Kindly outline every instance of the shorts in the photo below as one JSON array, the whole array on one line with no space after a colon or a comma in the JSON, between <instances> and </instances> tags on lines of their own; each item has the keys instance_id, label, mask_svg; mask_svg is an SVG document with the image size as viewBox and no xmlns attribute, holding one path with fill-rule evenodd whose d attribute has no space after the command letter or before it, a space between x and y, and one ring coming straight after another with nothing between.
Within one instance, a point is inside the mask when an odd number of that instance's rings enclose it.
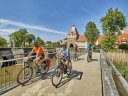
<instances>
[{"instance_id":1,"label":"shorts","mask_svg":"<svg viewBox=\"0 0 128 96\"><path fill-rule=\"evenodd\" d=\"M41 55L36 59L39 61L44 59L45 55Z\"/></svg>"},{"instance_id":2,"label":"shorts","mask_svg":"<svg viewBox=\"0 0 128 96\"><path fill-rule=\"evenodd\" d=\"M71 61L70 57L68 57L66 58L65 56L65 61L71 62Z\"/></svg>"}]
</instances>

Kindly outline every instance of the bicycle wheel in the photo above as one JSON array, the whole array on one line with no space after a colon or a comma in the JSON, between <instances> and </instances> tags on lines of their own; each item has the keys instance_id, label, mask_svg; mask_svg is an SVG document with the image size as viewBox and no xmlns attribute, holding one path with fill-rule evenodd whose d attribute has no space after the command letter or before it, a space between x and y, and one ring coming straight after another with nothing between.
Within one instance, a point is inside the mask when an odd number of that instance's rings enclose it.
<instances>
[{"instance_id":1,"label":"bicycle wheel","mask_svg":"<svg viewBox=\"0 0 128 96\"><path fill-rule=\"evenodd\" d=\"M17 79L17 83L21 85L22 84L24 84L28 82L31 78L33 74L33 68L28 66L24 67L18 74Z\"/></svg>"},{"instance_id":2,"label":"bicycle wheel","mask_svg":"<svg viewBox=\"0 0 128 96\"><path fill-rule=\"evenodd\" d=\"M61 82L63 77L63 73L61 68L59 67L57 67L53 72L51 80L52 80L53 87L54 86L58 86Z\"/></svg>"},{"instance_id":3,"label":"bicycle wheel","mask_svg":"<svg viewBox=\"0 0 128 96\"><path fill-rule=\"evenodd\" d=\"M41 68L40 69L42 74L46 74L49 70L49 66L48 68L45 64L41 64Z\"/></svg>"}]
</instances>

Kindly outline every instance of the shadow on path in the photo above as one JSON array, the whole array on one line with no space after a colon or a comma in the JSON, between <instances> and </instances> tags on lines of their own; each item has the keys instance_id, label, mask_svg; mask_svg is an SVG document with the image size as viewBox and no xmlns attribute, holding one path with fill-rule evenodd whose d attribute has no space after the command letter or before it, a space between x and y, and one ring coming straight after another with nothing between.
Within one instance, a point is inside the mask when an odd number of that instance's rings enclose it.
<instances>
[{"instance_id":1,"label":"shadow on path","mask_svg":"<svg viewBox=\"0 0 128 96\"><path fill-rule=\"evenodd\" d=\"M30 82L27 83L21 86L27 86L34 83L39 80L41 79L42 80L50 79L53 72L54 71L51 71L46 74L40 74L40 75L36 77L31 79Z\"/></svg>"},{"instance_id":2,"label":"shadow on path","mask_svg":"<svg viewBox=\"0 0 128 96\"><path fill-rule=\"evenodd\" d=\"M73 60L74 62L81 61L85 60L85 58L78 58L77 60Z\"/></svg>"},{"instance_id":3,"label":"shadow on path","mask_svg":"<svg viewBox=\"0 0 128 96\"><path fill-rule=\"evenodd\" d=\"M63 77L63 79L65 79L65 80L62 80L62 82L56 88L58 88L64 85L64 84L66 84L67 82L71 81L72 79L81 80L83 75L83 72L77 71L76 70L72 70L71 74L68 76ZM65 78L66 78L66 79Z\"/></svg>"}]
</instances>

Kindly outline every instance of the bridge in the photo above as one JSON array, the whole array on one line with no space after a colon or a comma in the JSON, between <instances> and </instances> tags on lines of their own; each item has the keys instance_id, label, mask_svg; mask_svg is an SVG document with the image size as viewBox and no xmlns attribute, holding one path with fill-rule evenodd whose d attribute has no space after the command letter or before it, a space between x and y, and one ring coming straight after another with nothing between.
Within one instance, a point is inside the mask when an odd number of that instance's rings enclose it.
<instances>
[{"instance_id":1,"label":"bridge","mask_svg":"<svg viewBox=\"0 0 128 96\"><path fill-rule=\"evenodd\" d=\"M48 74L41 78L39 77L33 78L29 83L24 86L18 86L1 95L4 96L128 96L128 84L124 79L119 72L112 63L113 62L109 61L105 55L105 52L102 50L100 50L100 53L93 53L93 57L92 62L87 62L86 57L87 59L87 54L85 54L79 57L79 60L75 62L73 62L73 69L71 75L67 77L66 74L64 77L59 87L57 88L54 87L51 82L51 74L54 69L54 68L50 70ZM82 75L82 78L79 77Z\"/></svg>"}]
</instances>

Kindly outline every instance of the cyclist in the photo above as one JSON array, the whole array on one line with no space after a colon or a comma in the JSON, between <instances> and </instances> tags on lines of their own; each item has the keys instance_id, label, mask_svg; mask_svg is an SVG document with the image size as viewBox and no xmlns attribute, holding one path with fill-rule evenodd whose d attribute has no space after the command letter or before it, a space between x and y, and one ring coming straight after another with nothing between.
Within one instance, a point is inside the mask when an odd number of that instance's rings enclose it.
<instances>
[{"instance_id":1,"label":"cyclist","mask_svg":"<svg viewBox=\"0 0 128 96\"><path fill-rule=\"evenodd\" d=\"M93 44L89 43L87 48L88 52L88 55L91 60L92 58L92 45Z\"/></svg>"},{"instance_id":2,"label":"cyclist","mask_svg":"<svg viewBox=\"0 0 128 96\"><path fill-rule=\"evenodd\" d=\"M62 52L62 54L66 61L65 64L68 68L71 68L72 67L70 57L70 51L68 47L67 49L67 43L65 42L60 42L60 44L62 47L58 53L56 55L57 58ZM69 63L70 63L70 64L69 65Z\"/></svg>"},{"instance_id":3,"label":"cyclist","mask_svg":"<svg viewBox=\"0 0 128 96\"><path fill-rule=\"evenodd\" d=\"M37 71L39 71L39 64L45 60L45 54L43 49L39 46L38 42L34 42L34 46L32 50L29 54L28 57L29 57L33 54L31 53L36 53L36 58L34 60L35 66L36 64Z\"/></svg>"}]
</instances>

